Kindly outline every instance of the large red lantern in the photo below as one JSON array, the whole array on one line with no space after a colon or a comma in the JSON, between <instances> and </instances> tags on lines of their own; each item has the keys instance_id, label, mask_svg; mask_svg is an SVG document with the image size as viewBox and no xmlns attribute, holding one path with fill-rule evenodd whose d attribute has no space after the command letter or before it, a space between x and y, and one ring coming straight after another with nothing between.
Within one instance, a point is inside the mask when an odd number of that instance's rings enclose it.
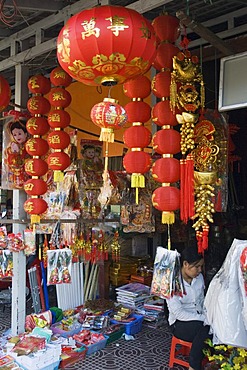
<instances>
[{"instance_id":1,"label":"large red lantern","mask_svg":"<svg viewBox=\"0 0 247 370\"><path fill-rule=\"evenodd\" d=\"M41 198L37 198L33 197L31 198L26 200L24 204L24 208L25 212L29 214L34 216L33 220L34 219L35 219L37 214L38 215L44 213L47 209L48 206L45 200ZM32 217L31 215L31 219L32 221ZM34 223L33 221L32 223Z\"/></svg>"},{"instance_id":2,"label":"large red lantern","mask_svg":"<svg viewBox=\"0 0 247 370\"><path fill-rule=\"evenodd\" d=\"M157 153L162 154L177 154L180 150L180 133L177 131L173 129L163 129L165 130L160 130L155 133L152 140L153 144L153 148Z\"/></svg>"},{"instance_id":3,"label":"large red lantern","mask_svg":"<svg viewBox=\"0 0 247 370\"><path fill-rule=\"evenodd\" d=\"M162 211L162 223L166 223L169 224L174 223L175 219L174 211L178 210L180 206L180 192L177 188L169 186L163 186L154 190L152 197L152 202L154 207L160 211Z\"/></svg>"},{"instance_id":4,"label":"large red lantern","mask_svg":"<svg viewBox=\"0 0 247 370\"><path fill-rule=\"evenodd\" d=\"M173 183L177 182L180 178L180 164L179 160L171 157L164 157L155 161L152 167L152 175L154 179L158 182L163 183Z\"/></svg>"},{"instance_id":5,"label":"large red lantern","mask_svg":"<svg viewBox=\"0 0 247 370\"><path fill-rule=\"evenodd\" d=\"M39 137L35 138L34 136L33 138L31 138L26 142L25 147L28 154L32 156L43 156L48 152L49 148L47 141Z\"/></svg>"},{"instance_id":6,"label":"large red lantern","mask_svg":"<svg viewBox=\"0 0 247 370\"><path fill-rule=\"evenodd\" d=\"M45 194L47 190L47 186L46 182L42 179L34 178L27 180L24 185L24 189L27 194L30 195L37 195L37 196Z\"/></svg>"},{"instance_id":7,"label":"large red lantern","mask_svg":"<svg viewBox=\"0 0 247 370\"><path fill-rule=\"evenodd\" d=\"M148 122L151 116L151 109L150 105L145 102L141 101L132 101L128 103L124 107L128 118L128 122L141 122L143 123Z\"/></svg>"},{"instance_id":8,"label":"large red lantern","mask_svg":"<svg viewBox=\"0 0 247 370\"><path fill-rule=\"evenodd\" d=\"M71 84L72 80L72 77L65 71L59 66L58 66L52 70L50 74L50 80L53 85L58 87L59 86L67 87Z\"/></svg>"},{"instance_id":9,"label":"large red lantern","mask_svg":"<svg viewBox=\"0 0 247 370\"><path fill-rule=\"evenodd\" d=\"M62 87L56 87L52 88L49 94L49 101L52 106L57 108L65 108L69 106L71 102L71 95L67 90Z\"/></svg>"},{"instance_id":10,"label":"large red lantern","mask_svg":"<svg viewBox=\"0 0 247 370\"><path fill-rule=\"evenodd\" d=\"M155 96L161 99L162 98L171 96L170 95L171 75L172 74L168 71L164 71L157 73L152 80L151 87L152 85L152 91Z\"/></svg>"},{"instance_id":11,"label":"large red lantern","mask_svg":"<svg viewBox=\"0 0 247 370\"><path fill-rule=\"evenodd\" d=\"M55 149L64 149L69 146L70 142L70 137L68 133L64 131L60 130L55 130L51 132L50 132L47 138L48 142L50 148Z\"/></svg>"},{"instance_id":12,"label":"large red lantern","mask_svg":"<svg viewBox=\"0 0 247 370\"><path fill-rule=\"evenodd\" d=\"M151 83L150 79L146 76L144 74L133 79L131 79L125 82L123 86L123 90L125 95L130 98L135 99L133 98L143 99L149 96L150 95Z\"/></svg>"},{"instance_id":13,"label":"large red lantern","mask_svg":"<svg viewBox=\"0 0 247 370\"><path fill-rule=\"evenodd\" d=\"M125 169L128 173L137 174L143 174L147 172L150 169L151 165L151 158L149 154L143 151L133 151L126 153L123 159L123 165Z\"/></svg>"},{"instance_id":14,"label":"large red lantern","mask_svg":"<svg viewBox=\"0 0 247 370\"><path fill-rule=\"evenodd\" d=\"M70 164L70 157L65 153L61 151L54 151L56 152L52 153L49 155L47 160L49 168L53 170L54 171L64 171ZM55 175L53 176L55 177ZM55 178L54 179L55 182Z\"/></svg>"},{"instance_id":15,"label":"large red lantern","mask_svg":"<svg viewBox=\"0 0 247 370\"><path fill-rule=\"evenodd\" d=\"M100 139L101 141L114 142L114 130L119 129L125 124L127 120L127 116L125 111L123 107L118 104L117 100L110 98L104 98L103 102L94 105L92 109L90 115L93 123L101 128L101 132Z\"/></svg>"},{"instance_id":16,"label":"large red lantern","mask_svg":"<svg viewBox=\"0 0 247 370\"><path fill-rule=\"evenodd\" d=\"M153 20L152 25L159 40L164 41L162 40L166 40L170 42L170 43L174 43L177 39L179 37L180 31L179 22L178 18L177 18L166 13L161 15L157 17Z\"/></svg>"},{"instance_id":17,"label":"large red lantern","mask_svg":"<svg viewBox=\"0 0 247 370\"><path fill-rule=\"evenodd\" d=\"M50 104L48 100L44 97L40 95L35 95L30 98L27 103L27 107L30 113L34 115L41 114L39 115L44 115L48 113L50 109Z\"/></svg>"},{"instance_id":18,"label":"large red lantern","mask_svg":"<svg viewBox=\"0 0 247 370\"><path fill-rule=\"evenodd\" d=\"M11 89L8 82L7 81L4 77L0 75L0 112L1 112L8 107L11 97Z\"/></svg>"},{"instance_id":19,"label":"large red lantern","mask_svg":"<svg viewBox=\"0 0 247 370\"><path fill-rule=\"evenodd\" d=\"M167 100L163 100L155 104L152 109L151 114L152 120L156 125L161 126L167 125L172 126L176 126L177 124L176 114L174 114L170 108L170 102L167 98Z\"/></svg>"},{"instance_id":20,"label":"large red lantern","mask_svg":"<svg viewBox=\"0 0 247 370\"><path fill-rule=\"evenodd\" d=\"M110 85L124 82L126 80L144 74L151 66L156 54L156 37L151 23L136 11L126 7L105 5L85 10L75 15L69 19L58 35L57 46L57 55L60 66L75 79L88 85Z\"/></svg>"},{"instance_id":21,"label":"large red lantern","mask_svg":"<svg viewBox=\"0 0 247 370\"><path fill-rule=\"evenodd\" d=\"M173 64L173 57L179 52L179 48L175 46L175 45L168 42L163 42L158 45L156 58L155 59L153 63L153 67L160 71L164 69L170 69L171 71Z\"/></svg>"}]
</instances>

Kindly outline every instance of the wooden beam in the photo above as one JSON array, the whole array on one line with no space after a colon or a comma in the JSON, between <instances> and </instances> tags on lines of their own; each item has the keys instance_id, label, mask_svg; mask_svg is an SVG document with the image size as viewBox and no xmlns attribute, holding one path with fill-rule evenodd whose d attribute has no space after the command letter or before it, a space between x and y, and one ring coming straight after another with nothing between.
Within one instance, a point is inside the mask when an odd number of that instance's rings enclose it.
<instances>
[{"instance_id":1,"label":"wooden beam","mask_svg":"<svg viewBox=\"0 0 247 370\"><path fill-rule=\"evenodd\" d=\"M227 56L235 54L235 52L233 48L226 45L226 43L211 31L207 28L191 19L182 11L177 11L176 13L176 17L180 20L183 25L189 28L194 32L198 34L200 37L207 41L213 46L220 51L221 51L224 56Z\"/></svg>"}]
</instances>

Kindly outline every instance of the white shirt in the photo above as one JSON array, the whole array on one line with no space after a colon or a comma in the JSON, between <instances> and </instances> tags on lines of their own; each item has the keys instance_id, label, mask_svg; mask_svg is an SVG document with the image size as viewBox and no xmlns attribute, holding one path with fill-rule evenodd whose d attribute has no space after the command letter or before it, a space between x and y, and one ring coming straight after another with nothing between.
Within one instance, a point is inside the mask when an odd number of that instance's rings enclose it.
<instances>
[{"instance_id":1,"label":"white shirt","mask_svg":"<svg viewBox=\"0 0 247 370\"><path fill-rule=\"evenodd\" d=\"M184 321L188 321L195 320L204 321L205 317L203 313L204 291L205 286L204 283L203 275L199 273L198 277L194 278L190 284L183 280L186 293L182 297L175 295L171 298L166 300L169 311L169 316L168 321L171 326L176 320Z\"/></svg>"}]
</instances>

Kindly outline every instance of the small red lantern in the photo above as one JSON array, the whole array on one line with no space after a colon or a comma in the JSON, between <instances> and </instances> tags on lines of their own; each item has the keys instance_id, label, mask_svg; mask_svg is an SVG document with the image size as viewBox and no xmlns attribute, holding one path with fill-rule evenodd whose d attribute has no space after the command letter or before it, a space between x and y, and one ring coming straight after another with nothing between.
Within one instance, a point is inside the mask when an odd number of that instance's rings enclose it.
<instances>
[{"instance_id":1,"label":"small red lantern","mask_svg":"<svg viewBox=\"0 0 247 370\"><path fill-rule=\"evenodd\" d=\"M175 45L168 42L163 42L161 43L160 43L157 49L157 54L155 59L153 63L153 67L160 71L167 69L171 70L173 66L173 57L179 52L179 48L175 46Z\"/></svg>"},{"instance_id":2,"label":"small red lantern","mask_svg":"<svg viewBox=\"0 0 247 370\"><path fill-rule=\"evenodd\" d=\"M123 165L125 169L128 173L144 174L145 173L150 169L151 165L151 158L149 154L143 151L132 151L127 153L126 153L123 159Z\"/></svg>"},{"instance_id":3,"label":"small red lantern","mask_svg":"<svg viewBox=\"0 0 247 370\"><path fill-rule=\"evenodd\" d=\"M132 122L132 123L136 122L140 122L144 123L148 121L149 121L151 114L151 109L150 105L145 102L141 101L132 101L128 103L127 103L124 108L126 112L128 118L128 122Z\"/></svg>"},{"instance_id":4,"label":"small red lantern","mask_svg":"<svg viewBox=\"0 0 247 370\"><path fill-rule=\"evenodd\" d=\"M50 91L51 87L51 84L49 79L44 76L40 74L39 75L35 75L28 79L28 90L34 94L46 94Z\"/></svg>"},{"instance_id":5,"label":"small red lantern","mask_svg":"<svg viewBox=\"0 0 247 370\"><path fill-rule=\"evenodd\" d=\"M152 80L151 87L152 85L152 91L155 96L161 99L162 98L171 96L170 95L171 75L172 74L168 71L164 71L157 73Z\"/></svg>"},{"instance_id":6,"label":"small red lantern","mask_svg":"<svg viewBox=\"0 0 247 370\"><path fill-rule=\"evenodd\" d=\"M39 115L37 114L43 115L47 114L49 112L50 108L50 104L48 100L44 97L40 95L35 95L37 96L33 96L28 100L27 105L27 107L30 113L34 115Z\"/></svg>"},{"instance_id":7,"label":"small red lantern","mask_svg":"<svg viewBox=\"0 0 247 370\"><path fill-rule=\"evenodd\" d=\"M123 107L119 105L117 100L110 98L104 98L103 102L101 102L93 106L92 110L90 115L93 123L101 128L101 132L100 139L101 141L114 142L114 130L119 129L125 124L127 120L127 116L125 111Z\"/></svg>"},{"instance_id":8,"label":"small red lantern","mask_svg":"<svg viewBox=\"0 0 247 370\"><path fill-rule=\"evenodd\" d=\"M153 106L151 114L152 120L156 125L161 126L167 125L172 126L176 126L178 123L176 118L176 114L174 114L170 108L170 101L168 100L162 100Z\"/></svg>"},{"instance_id":9,"label":"small red lantern","mask_svg":"<svg viewBox=\"0 0 247 370\"><path fill-rule=\"evenodd\" d=\"M34 116L29 119L26 124L26 127L29 134L34 136L35 135L41 136L46 134L49 131L50 127L48 123L46 118L39 116Z\"/></svg>"},{"instance_id":10,"label":"small red lantern","mask_svg":"<svg viewBox=\"0 0 247 370\"><path fill-rule=\"evenodd\" d=\"M45 194L47 190L47 186L46 182L42 179L34 178L27 180L24 185L24 189L27 194L30 195L37 195L37 196Z\"/></svg>"},{"instance_id":11,"label":"small red lantern","mask_svg":"<svg viewBox=\"0 0 247 370\"><path fill-rule=\"evenodd\" d=\"M178 210L180 206L180 192L177 188L169 186L163 186L154 190L152 197L152 203L154 207L160 211L162 211L162 223L171 224L175 223L175 218L174 211Z\"/></svg>"},{"instance_id":12,"label":"small red lantern","mask_svg":"<svg viewBox=\"0 0 247 370\"><path fill-rule=\"evenodd\" d=\"M47 162L40 158L29 158L25 163L25 171L28 175L32 176L36 176L40 177L45 175L46 174L48 170L48 166Z\"/></svg>"},{"instance_id":13,"label":"small red lantern","mask_svg":"<svg viewBox=\"0 0 247 370\"><path fill-rule=\"evenodd\" d=\"M63 108L65 108L69 106L71 102L71 94L65 89L61 87L55 87L53 88L52 88L49 94L49 100L50 104L54 107Z\"/></svg>"},{"instance_id":14,"label":"small red lantern","mask_svg":"<svg viewBox=\"0 0 247 370\"><path fill-rule=\"evenodd\" d=\"M179 37L180 31L179 22L178 18L170 15L166 13L161 15L157 17L153 20L152 25L159 40L163 41L166 40L170 42L170 43L174 43L177 39Z\"/></svg>"},{"instance_id":15,"label":"small red lantern","mask_svg":"<svg viewBox=\"0 0 247 370\"><path fill-rule=\"evenodd\" d=\"M59 86L67 87L71 84L72 80L72 77L65 71L59 66L58 66L51 71L50 76L50 80L53 85L58 87Z\"/></svg>"},{"instance_id":16,"label":"small red lantern","mask_svg":"<svg viewBox=\"0 0 247 370\"><path fill-rule=\"evenodd\" d=\"M32 156L42 156L46 154L48 152L49 148L47 141L39 137L37 138L31 138L26 142L25 147L28 154Z\"/></svg>"},{"instance_id":17,"label":"small red lantern","mask_svg":"<svg viewBox=\"0 0 247 370\"><path fill-rule=\"evenodd\" d=\"M70 142L70 138L69 134L61 130L54 130L53 132L49 133L47 140L48 140L49 147L53 149L64 149L69 146Z\"/></svg>"},{"instance_id":18,"label":"small red lantern","mask_svg":"<svg viewBox=\"0 0 247 370\"><path fill-rule=\"evenodd\" d=\"M69 113L64 110L60 109L54 109L53 111L52 109L48 115L48 122L51 128L58 128L62 129L67 127L70 124L71 118L69 114Z\"/></svg>"},{"instance_id":19,"label":"small red lantern","mask_svg":"<svg viewBox=\"0 0 247 370\"><path fill-rule=\"evenodd\" d=\"M177 182L180 178L180 164L179 160L176 159L171 157L165 157L159 159L155 161L152 167L152 175L154 179L158 182L163 183L172 183Z\"/></svg>"},{"instance_id":20,"label":"small red lantern","mask_svg":"<svg viewBox=\"0 0 247 370\"><path fill-rule=\"evenodd\" d=\"M108 85L122 83L126 80L143 74L149 70L156 54L156 37L150 22L136 11L126 7L105 5L84 10L70 18L60 32L58 36L57 45L57 54L58 60L62 68L70 74L76 80L86 84L95 86L103 84Z\"/></svg>"},{"instance_id":21,"label":"small red lantern","mask_svg":"<svg viewBox=\"0 0 247 370\"><path fill-rule=\"evenodd\" d=\"M58 152L51 153L48 157L47 161L48 163L49 168L55 171L64 171L70 164L70 157L66 153L58 151Z\"/></svg>"},{"instance_id":22,"label":"small red lantern","mask_svg":"<svg viewBox=\"0 0 247 370\"><path fill-rule=\"evenodd\" d=\"M151 83L150 79L146 76L144 74L133 79L131 79L125 82L123 86L124 94L128 97L132 99L143 99L149 96L150 94L151 87Z\"/></svg>"},{"instance_id":23,"label":"small red lantern","mask_svg":"<svg viewBox=\"0 0 247 370\"><path fill-rule=\"evenodd\" d=\"M163 129L165 130L160 130L155 133L153 137L153 148L157 153L162 154L175 154L179 152L180 150L180 133L177 131L173 129Z\"/></svg>"},{"instance_id":24,"label":"small red lantern","mask_svg":"<svg viewBox=\"0 0 247 370\"><path fill-rule=\"evenodd\" d=\"M0 75L0 112L1 112L8 107L11 97L11 89L8 82L7 81L4 77Z\"/></svg>"},{"instance_id":25,"label":"small red lantern","mask_svg":"<svg viewBox=\"0 0 247 370\"><path fill-rule=\"evenodd\" d=\"M150 144L152 137L150 130L145 127L146 126L138 125L134 125L134 126L127 128L124 133L123 138L124 142L128 148L144 148L148 146Z\"/></svg>"},{"instance_id":26,"label":"small red lantern","mask_svg":"<svg viewBox=\"0 0 247 370\"><path fill-rule=\"evenodd\" d=\"M25 201L24 205L24 209L26 213L30 214L35 216L43 213L47 210L48 206L45 200L41 198L35 198L33 197ZM34 223L33 221L32 223Z\"/></svg>"}]
</instances>

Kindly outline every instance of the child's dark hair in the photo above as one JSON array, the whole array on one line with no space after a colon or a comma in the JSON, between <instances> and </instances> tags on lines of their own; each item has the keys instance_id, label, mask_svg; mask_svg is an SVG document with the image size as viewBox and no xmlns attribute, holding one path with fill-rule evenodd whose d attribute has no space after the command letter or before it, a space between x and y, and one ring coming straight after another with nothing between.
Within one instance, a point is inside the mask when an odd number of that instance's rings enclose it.
<instances>
[{"instance_id":1,"label":"child's dark hair","mask_svg":"<svg viewBox=\"0 0 247 370\"><path fill-rule=\"evenodd\" d=\"M18 129L22 129L26 134L27 132L26 125L26 121L22 120L19 120L15 121L11 123L10 124L10 128L11 134L13 130L17 128Z\"/></svg>"},{"instance_id":2,"label":"child's dark hair","mask_svg":"<svg viewBox=\"0 0 247 370\"><path fill-rule=\"evenodd\" d=\"M180 261L182 266L184 261L186 261L190 264L194 264L201 260L203 257L203 255L199 253L198 254L198 249L196 245L192 244L192 245L185 247L181 253Z\"/></svg>"}]
</instances>

